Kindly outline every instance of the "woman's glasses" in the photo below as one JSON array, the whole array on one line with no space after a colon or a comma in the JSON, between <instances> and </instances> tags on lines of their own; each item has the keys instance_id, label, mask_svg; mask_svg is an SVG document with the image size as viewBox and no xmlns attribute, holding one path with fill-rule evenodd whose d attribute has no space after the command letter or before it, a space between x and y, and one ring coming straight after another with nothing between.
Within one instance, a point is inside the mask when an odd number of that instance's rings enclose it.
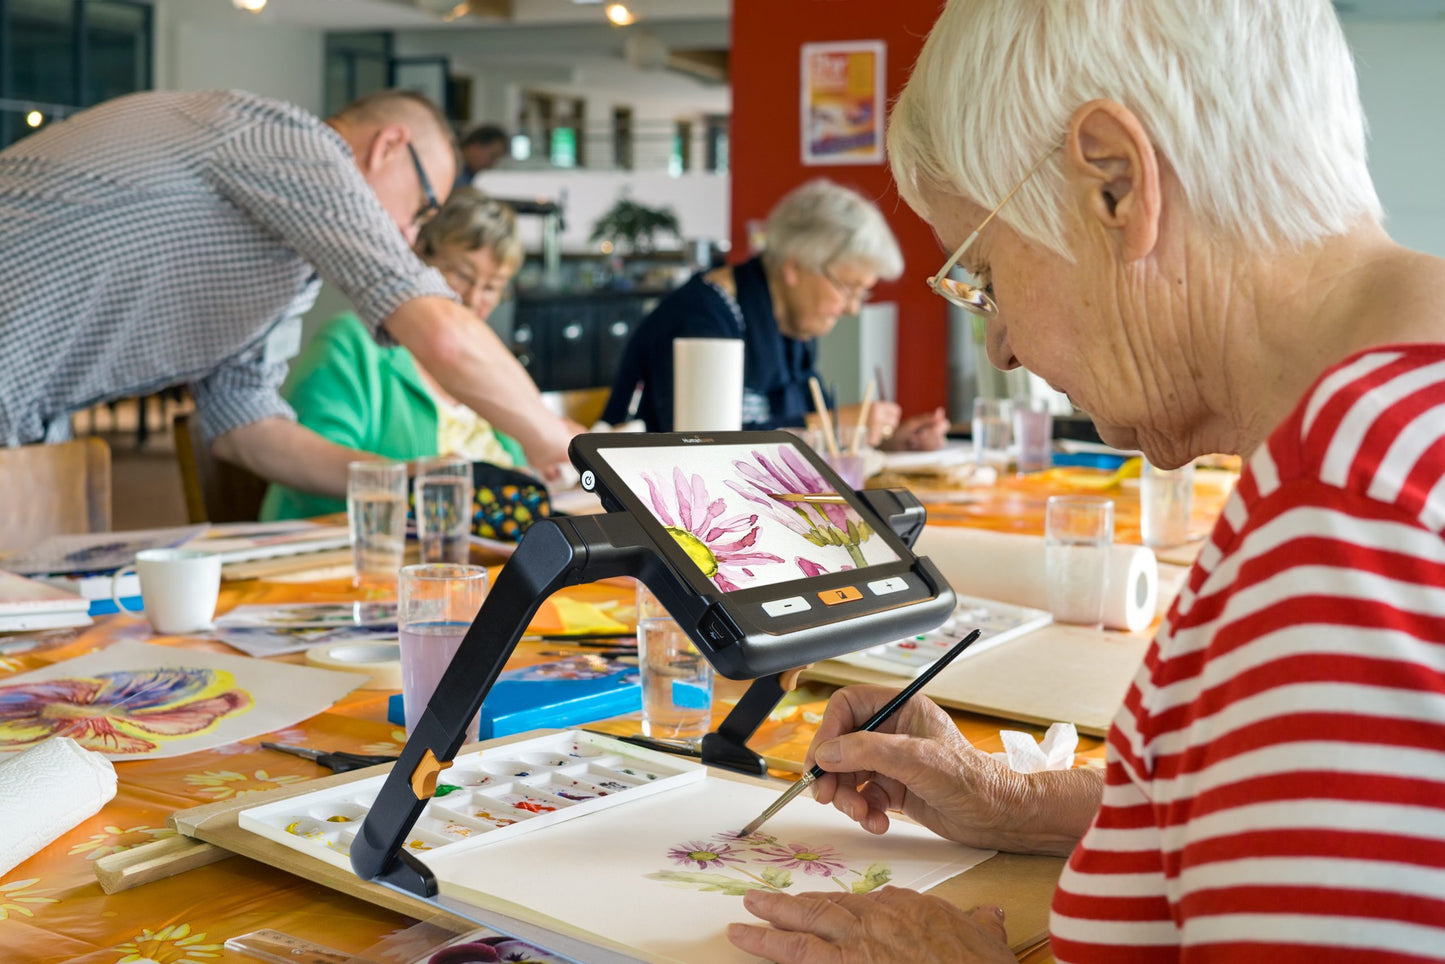
<instances>
[{"instance_id":1,"label":"woman's glasses","mask_svg":"<svg viewBox=\"0 0 1445 964\"><path fill-rule=\"evenodd\" d=\"M927 279L927 283L933 291L959 307L983 317L990 317L997 314L998 308L992 297L990 285L981 286L950 278L949 274L982 231L1053 153L1059 148L1055 145L1031 167L1023 179L1016 184L963 242L935 275Z\"/></svg>"}]
</instances>

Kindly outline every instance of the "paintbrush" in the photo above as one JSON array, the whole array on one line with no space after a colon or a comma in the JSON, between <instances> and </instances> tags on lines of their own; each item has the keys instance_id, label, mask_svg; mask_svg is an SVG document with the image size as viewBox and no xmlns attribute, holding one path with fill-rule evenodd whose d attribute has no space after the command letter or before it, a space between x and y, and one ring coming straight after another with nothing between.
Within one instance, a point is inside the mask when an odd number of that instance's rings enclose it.
<instances>
[{"instance_id":1,"label":"paintbrush","mask_svg":"<svg viewBox=\"0 0 1445 964\"><path fill-rule=\"evenodd\" d=\"M975 629L934 662L931 666L900 691L859 728L859 732L873 731L890 717L980 636L981 630ZM740 835L748 837L789 802L813 784L825 771L815 764L807 773L790 787L760 815L744 827Z\"/></svg>"},{"instance_id":2,"label":"paintbrush","mask_svg":"<svg viewBox=\"0 0 1445 964\"><path fill-rule=\"evenodd\" d=\"M834 431L834 425L832 417L823 395L820 383L816 377L810 377L809 386L824 436L825 444L830 455L835 459L841 457Z\"/></svg>"},{"instance_id":3,"label":"paintbrush","mask_svg":"<svg viewBox=\"0 0 1445 964\"><path fill-rule=\"evenodd\" d=\"M868 416L875 392L875 382L871 380L867 384L848 451L849 455L855 456L859 454L866 437Z\"/></svg>"},{"instance_id":4,"label":"paintbrush","mask_svg":"<svg viewBox=\"0 0 1445 964\"><path fill-rule=\"evenodd\" d=\"M835 493L769 493L770 498L785 503L830 504L846 503L847 501L843 496Z\"/></svg>"}]
</instances>

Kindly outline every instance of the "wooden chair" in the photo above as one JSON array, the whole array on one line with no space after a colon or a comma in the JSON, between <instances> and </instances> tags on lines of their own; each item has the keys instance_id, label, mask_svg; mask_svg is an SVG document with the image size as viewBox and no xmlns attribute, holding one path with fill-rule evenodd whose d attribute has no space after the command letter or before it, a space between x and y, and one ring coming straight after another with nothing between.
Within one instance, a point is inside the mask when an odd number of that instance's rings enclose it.
<instances>
[{"instance_id":1,"label":"wooden chair","mask_svg":"<svg viewBox=\"0 0 1445 964\"><path fill-rule=\"evenodd\" d=\"M199 422L190 412L176 415L173 425L175 448L181 473L188 518L191 523L211 523L256 521L267 486L265 480L244 468L213 457L201 434Z\"/></svg>"},{"instance_id":2,"label":"wooden chair","mask_svg":"<svg viewBox=\"0 0 1445 964\"><path fill-rule=\"evenodd\" d=\"M0 512L0 552L29 547L49 536L108 531L111 527L111 460L109 447L103 440L92 437L68 442L0 448L0 499L5 503Z\"/></svg>"},{"instance_id":3,"label":"wooden chair","mask_svg":"<svg viewBox=\"0 0 1445 964\"><path fill-rule=\"evenodd\" d=\"M542 393L543 403L556 415L572 419L588 429L598 421L610 395L610 387L548 391Z\"/></svg>"}]
</instances>

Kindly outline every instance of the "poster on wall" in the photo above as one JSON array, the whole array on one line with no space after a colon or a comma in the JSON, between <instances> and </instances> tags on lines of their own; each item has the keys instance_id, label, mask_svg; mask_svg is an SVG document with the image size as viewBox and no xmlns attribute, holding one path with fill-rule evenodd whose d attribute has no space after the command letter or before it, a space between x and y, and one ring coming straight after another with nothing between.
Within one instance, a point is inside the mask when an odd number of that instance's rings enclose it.
<instances>
[{"instance_id":1,"label":"poster on wall","mask_svg":"<svg viewBox=\"0 0 1445 964\"><path fill-rule=\"evenodd\" d=\"M875 164L883 161L885 45L883 41L848 41L803 44L801 54L801 120L802 164L807 165L842 164Z\"/></svg>"}]
</instances>

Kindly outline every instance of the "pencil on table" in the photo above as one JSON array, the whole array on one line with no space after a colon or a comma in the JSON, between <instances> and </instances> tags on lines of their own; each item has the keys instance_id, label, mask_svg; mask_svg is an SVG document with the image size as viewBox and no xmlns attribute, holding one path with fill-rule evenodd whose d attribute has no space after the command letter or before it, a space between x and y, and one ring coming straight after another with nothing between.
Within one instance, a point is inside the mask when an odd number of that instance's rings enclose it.
<instances>
[{"instance_id":1,"label":"pencil on table","mask_svg":"<svg viewBox=\"0 0 1445 964\"><path fill-rule=\"evenodd\" d=\"M825 444L832 458L839 458L840 454L835 436L832 417L823 396L820 384L816 377L810 377L809 382L810 389L825 438Z\"/></svg>"}]
</instances>

